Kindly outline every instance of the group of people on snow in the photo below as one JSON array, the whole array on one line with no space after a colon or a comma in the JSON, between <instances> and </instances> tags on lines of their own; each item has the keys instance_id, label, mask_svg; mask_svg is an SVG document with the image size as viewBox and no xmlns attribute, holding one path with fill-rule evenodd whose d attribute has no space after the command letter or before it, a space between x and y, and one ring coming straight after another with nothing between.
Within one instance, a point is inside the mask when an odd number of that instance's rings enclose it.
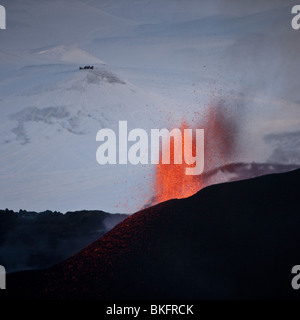
<instances>
[{"instance_id":1,"label":"group of people on snow","mask_svg":"<svg viewBox=\"0 0 300 320\"><path fill-rule=\"evenodd\" d=\"M89 70L89 69L93 70L94 68L94 66L87 66L81 67L80 65L79 70Z\"/></svg>"}]
</instances>

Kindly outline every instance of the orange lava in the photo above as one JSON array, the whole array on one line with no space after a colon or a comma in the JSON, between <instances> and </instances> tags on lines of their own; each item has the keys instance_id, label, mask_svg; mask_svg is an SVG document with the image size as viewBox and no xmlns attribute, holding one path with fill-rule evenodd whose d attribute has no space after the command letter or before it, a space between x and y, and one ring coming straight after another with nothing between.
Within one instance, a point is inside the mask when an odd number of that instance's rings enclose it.
<instances>
[{"instance_id":1,"label":"orange lava","mask_svg":"<svg viewBox=\"0 0 300 320\"><path fill-rule=\"evenodd\" d=\"M161 202L176 198L184 198L189 197L208 185L204 175L207 172L216 168L221 167L231 160L235 150L236 132L236 124L229 111L223 108L215 108L211 107L200 117L199 113L195 116L201 120L194 120L194 128L204 129L204 172L200 175L186 175L184 170L188 167L192 167L195 165L187 165L182 158L182 164L174 164L174 144L171 139L170 152L171 158L170 164L162 164L161 162L156 166L155 181L153 189L154 193L154 199L153 203ZM184 129L193 129L184 120L180 127L183 138ZM193 157L196 153L196 140L193 136L192 147ZM182 139L182 154L184 158L184 139Z\"/></svg>"},{"instance_id":2,"label":"orange lava","mask_svg":"<svg viewBox=\"0 0 300 320\"><path fill-rule=\"evenodd\" d=\"M194 165L187 165L184 160L184 141L183 137L184 129L188 129L189 127L184 121L180 128L182 136L182 164L174 164L174 144L171 138L170 149L170 164L162 164L161 158L159 163L156 167L155 186L155 197L156 202L162 202L170 199L179 198L183 198L188 197L194 194L201 189L201 179L199 179L199 176L190 175L186 175L185 171L187 167L194 167ZM193 156L197 155L196 154L196 144L195 137L193 137L192 144L192 148ZM186 151L191 152L191 149Z\"/></svg>"}]
</instances>

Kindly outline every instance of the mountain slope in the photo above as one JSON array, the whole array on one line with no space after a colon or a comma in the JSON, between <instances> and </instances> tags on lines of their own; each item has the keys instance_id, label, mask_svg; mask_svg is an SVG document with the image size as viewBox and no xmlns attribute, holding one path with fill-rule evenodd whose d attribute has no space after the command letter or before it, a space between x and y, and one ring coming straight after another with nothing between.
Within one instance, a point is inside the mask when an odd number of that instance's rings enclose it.
<instances>
[{"instance_id":1,"label":"mountain slope","mask_svg":"<svg viewBox=\"0 0 300 320\"><path fill-rule=\"evenodd\" d=\"M116 225L127 217L127 215L115 214L111 214L101 211L86 211L68 212L64 214L57 212L46 211L41 213L23 211L15 212L7 210L0 210L0 264L6 267L6 272L14 272L23 270L40 269L48 267L63 261L93 242L110 230Z\"/></svg>"},{"instance_id":2,"label":"mountain slope","mask_svg":"<svg viewBox=\"0 0 300 320\"><path fill-rule=\"evenodd\" d=\"M300 222L298 189L299 190L300 169L289 173L269 175L253 179L217 185L205 188L190 198L179 200L172 200L140 212L128 218L103 237L76 255L55 267L39 272L26 272L15 274L8 278L6 295L16 296L25 294L32 297L94 299L216 299L253 298L258 299L269 298L298 298L299 294L291 288L291 268L300 262L299 226Z\"/></svg>"},{"instance_id":3,"label":"mountain slope","mask_svg":"<svg viewBox=\"0 0 300 320\"><path fill-rule=\"evenodd\" d=\"M2 191L0 197L0 209L8 208L17 211L21 208L34 211L56 210L65 212L69 210L92 210L100 207L107 212L136 211L137 204L132 198L124 181L131 182L131 186L135 186L135 178L142 180L146 170L140 166L100 166L96 160L96 151L100 144L96 139L97 131L103 128L113 129L118 135L118 125L120 120L128 120L128 131L141 126L145 129L164 127L162 114L156 111L166 105L165 100L128 82L113 72L109 67L97 64L93 70L79 70L79 64L53 64L30 65L13 71L0 84L0 151L2 155L0 162L0 187ZM116 207L120 202L127 205L127 209Z\"/></svg>"}]
</instances>

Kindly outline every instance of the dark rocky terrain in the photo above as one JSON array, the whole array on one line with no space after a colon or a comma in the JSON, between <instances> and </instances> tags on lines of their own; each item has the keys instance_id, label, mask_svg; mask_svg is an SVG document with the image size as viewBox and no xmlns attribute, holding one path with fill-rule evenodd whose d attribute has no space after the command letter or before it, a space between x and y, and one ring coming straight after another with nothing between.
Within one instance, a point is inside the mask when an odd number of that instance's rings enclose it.
<instances>
[{"instance_id":1,"label":"dark rocky terrain","mask_svg":"<svg viewBox=\"0 0 300 320\"><path fill-rule=\"evenodd\" d=\"M80 211L63 213L47 211L39 213L22 210L18 212L14 212L10 210L0 210L0 264L5 266L7 272L12 272L24 270L45 268L51 266L68 258L99 238L128 216L124 214L111 214L101 211Z\"/></svg>"},{"instance_id":2,"label":"dark rocky terrain","mask_svg":"<svg viewBox=\"0 0 300 320\"><path fill-rule=\"evenodd\" d=\"M144 210L129 217L101 238L67 260L53 267L44 270L22 272L9 275L7 282L7 290L1 293L5 298L18 297L52 299L232 299L264 299L299 298L299 293L291 288L291 268L300 262L300 237L299 233L300 219L299 188L300 170L286 173L269 175L247 180L216 185L205 188L190 198L179 200L172 200Z\"/></svg>"}]
</instances>

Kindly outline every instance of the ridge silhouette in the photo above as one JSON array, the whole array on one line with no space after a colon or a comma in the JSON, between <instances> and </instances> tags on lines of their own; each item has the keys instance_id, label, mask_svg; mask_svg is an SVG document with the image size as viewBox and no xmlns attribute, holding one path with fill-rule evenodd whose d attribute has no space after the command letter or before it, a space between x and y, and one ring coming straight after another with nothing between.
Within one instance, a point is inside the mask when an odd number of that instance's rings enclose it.
<instances>
[{"instance_id":1,"label":"ridge silhouette","mask_svg":"<svg viewBox=\"0 0 300 320\"><path fill-rule=\"evenodd\" d=\"M67 260L47 270L23 272L8 275L6 297L27 297L49 299L215 299L257 299L300 298L300 293L291 288L292 267L300 263L300 228L299 187L300 169L286 173L268 175L252 179L209 186L191 197L179 200L171 200L139 212L126 219L101 238Z\"/></svg>"}]
</instances>

